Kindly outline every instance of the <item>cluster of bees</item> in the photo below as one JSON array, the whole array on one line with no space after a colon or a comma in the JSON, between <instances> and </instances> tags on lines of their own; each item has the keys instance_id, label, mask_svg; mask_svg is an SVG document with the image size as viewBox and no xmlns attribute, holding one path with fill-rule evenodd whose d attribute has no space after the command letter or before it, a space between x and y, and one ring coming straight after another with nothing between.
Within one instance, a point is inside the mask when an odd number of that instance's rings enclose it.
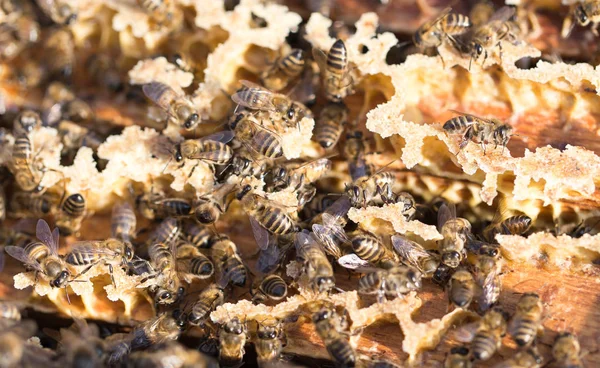
<instances>
[{"instance_id":1,"label":"cluster of bees","mask_svg":"<svg viewBox=\"0 0 600 368\"><path fill-rule=\"evenodd\" d=\"M92 130L93 110L66 85L56 81L47 84L42 112L23 108L12 121L12 129L0 133L4 145L11 134L14 140L10 161L2 174L1 218L37 219L35 237L27 231L27 220L20 226L1 228L4 251L35 273L35 281L66 290L70 283L81 281L94 266L106 266L114 284L113 272L117 267L130 275L139 276L154 304L155 316L125 332L102 337L99 328L76 318L73 326L57 334L58 348L56 352L25 342L38 331L33 321L22 321L18 304L1 301L0 366L66 363L70 366L163 366L163 359L180 359L180 366L241 365L247 343L253 343L260 365L281 365L287 325L296 322L307 311L333 362L340 367L396 367L394 363L360 356L351 345L352 325L342 310L331 303L316 301L281 320L268 316L261 320L248 321L235 317L218 326L209 319L211 312L245 288L254 303L274 304L284 299L291 288L306 289L320 295L337 292L334 264L361 275L356 285L359 295L375 295L379 303L419 290L427 278L447 290L449 306L475 310L482 318L457 330L464 345L451 350L444 363L446 367L465 367L493 358L508 332L520 350L502 365L506 367L539 367L543 364L535 343L542 329L543 302L536 293L523 294L510 318L499 304L503 260L495 236L499 234L525 234L531 229L532 219L521 213L502 213L490 223L474 227L467 219L457 216L455 206L441 198L419 204L409 192L394 191L395 173L369 164L370 146L362 130L352 120L344 99L353 94L361 79L350 63L344 40L338 39L329 50L312 49L312 59L305 50L288 48L258 77L258 83L241 80L242 88L230 96L236 107L224 124L226 129L201 138L171 143L169 164L183 165L188 160L209 166L214 176L214 190L194 197L131 185L131 201L120 201L113 206L110 239L75 242L64 255L59 255L59 235L77 235L88 213L85 193L68 193L64 179L51 188L42 186L43 177L53 170L44 166L31 136L44 125L57 128L63 144L63 156L73 157L81 145L97 149L110 132ZM519 42L520 32L511 7L492 10L483 6L468 17L445 10L437 18L421 26L414 35L414 44L424 50L448 42L476 61L492 52L502 41ZM444 238L431 250L403 235L384 236L366 231L348 219L349 209L400 204L404 218L436 225ZM207 122L189 97L158 81L143 85L141 91L170 125L191 132ZM510 124L459 112L442 126L449 135L460 136L460 150L472 142L486 151L488 143L504 148L513 133ZM319 94L325 102L317 117L313 140L327 153L327 157L302 161L285 161L282 136L313 115L310 107ZM17 58L39 31L27 3L0 1L3 12L14 17L2 27L22 31L17 22L28 22L28 34L2 30L3 39L2 60ZM215 226L235 203L248 216L258 250L253 271L233 240ZM579 343L571 333L558 334L552 350L557 366L582 367ZM332 153L340 146L351 180L340 194L331 192L324 183L333 168ZM65 25L77 18L68 5L58 0L39 0L37 5L53 22ZM598 1L585 1L573 7L572 18L581 25L596 24L600 8ZM191 328L204 331L201 353L174 341ZM137 1L154 17L167 14L168 1ZM301 273L294 280L284 275L284 268L292 259L301 265ZM297 204L291 207L269 198L281 192L294 196ZM152 223L150 234L143 240L137 225L139 215ZM181 69L196 74L194 66L181 55L171 60ZM114 87L121 85L118 75L102 74L102 82ZM55 62L51 70L67 72L70 64ZM54 218L54 231L43 218ZM204 285L197 292L191 289L196 284ZM59 27L54 33L69 32Z\"/></svg>"}]
</instances>

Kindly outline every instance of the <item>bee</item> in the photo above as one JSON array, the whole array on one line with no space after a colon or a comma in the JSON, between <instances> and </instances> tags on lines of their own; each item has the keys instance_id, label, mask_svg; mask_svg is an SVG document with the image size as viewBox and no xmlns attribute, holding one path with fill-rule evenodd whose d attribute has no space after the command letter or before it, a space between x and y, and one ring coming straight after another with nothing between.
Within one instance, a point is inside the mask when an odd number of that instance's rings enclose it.
<instances>
[{"instance_id":1,"label":"bee","mask_svg":"<svg viewBox=\"0 0 600 368\"><path fill-rule=\"evenodd\" d=\"M572 333L564 332L557 335L552 348L552 355L556 361L559 367L570 368L583 368L583 364L581 360L581 350L580 345L576 337Z\"/></svg>"},{"instance_id":2,"label":"bee","mask_svg":"<svg viewBox=\"0 0 600 368\"><path fill-rule=\"evenodd\" d=\"M506 313L498 307L495 307L487 312L482 318L472 341L471 348L472 354L475 359L484 361L490 359L500 347L502 338L506 333L507 326L506 321Z\"/></svg>"},{"instance_id":3,"label":"bee","mask_svg":"<svg viewBox=\"0 0 600 368\"><path fill-rule=\"evenodd\" d=\"M173 15L175 4L175 2L171 0L136 0L139 7L147 13L149 17L155 21L160 25L172 20L174 15Z\"/></svg>"},{"instance_id":4,"label":"bee","mask_svg":"<svg viewBox=\"0 0 600 368\"><path fill-rule=\"evenodd\" d=\"M214 266L211 260L201 252L193 244L182 242L177 247L177 256L178 268L184 272L195 276L200 279L208 278L214 274Z\"/></svg>"},{"instance_id":5,"label":"bee","mask_svg":"<svg viewBox=\"0 0 600 368\"><path fill-rule=\"evenodd\" d=\"M469 18L472 24L472 26L477 27L487 22L491 17L494 12L494 5L491 1L487 0L481 0L476 3L472 8L469 15Z\"/></svg>"},{"instance_id":6,"label":"bee","mask_svg":"<svg viewBox=\"0 0 600 368\"><path fill-rule=\"evenodd\" d=\"M21 191L14 192L10 203L11 213L18 217L42 217L48 215L53 208L54 200L53 198L45 193L39 196L33 196L29 193Z\"/></svg>"},{"instance_id":7,"label":"bee","mask_svg":"<svg viewBox=\"0 0 600 368\"><path fill-rule=\"evenodd\" d=\"M397 261L395 257L382 242L380 238L375 235L365 231L357 231L349 240L352 246L354 253L360 258L373 264L379 264L388 266L393 266Z\"/></svg>"},{"instance_id":8,"label":"bee","mask_svg":"<svg viewBox=\"0 0 600 368\"><path fill-rule=\"evenodd\" d=\"M148 84L145 84L142 88L145 95L168 114L170 122L187 130L195 129L200 122L200 116L191 100L185 95L179 94L167 85L159 82L152 82Z\"/></svg>"},{"instance_id":9,"label":"bee","mask_svg":"<svg viewBox=\"0 0 600 368\"><path fill-rule=\"evenodd\" d=\"M283 348L286 344L286 339L281 321L272 319L268 319L267 321L257 321L258 325L256 333L257 338L255 344L259 365L271 362L277 361L279 358Z\"/></svg>"},{"instance_id":10,"label":"bee","mask_svg":"<svg viewBox=\"0 0 600 368\"><path fill-rule=\"evenodd\" d=\"M288 84L299 76L302 72L304 68L305 62L304 52L300 49L292 49L289 53L276 59L270 67L261 74L260 79L261 83L267 88L274 91L279 91L285 88Z\"/></svg>"},{"instance_id":11,"label":"bee","mask_svg":"<svg viewBox=\"0 0 600 368\"><path fill-rule=\"evenodd\" d=\"M163 243L152 243L148 248L148 253L153 274L142 281L143 284L148 278L155 278L155 282L150 286L150 290L155 293L155 302L158 304L172 304L180 299L185 289L180 286L181 282L178 271L176 256L176 243L171 241L170 245Z\"/></svg>"},{"instance_id":12,"label":"bee","mask_svg":"<svg viewBox=\"0 0 600 368\"><path fill-rule=\"evenodd\" d=\"M505 6L494 13L487 22L481 25L474 30L469 42L468 47L471 58L469 66L469 71L474 58L476 62L483 53L484 57L482 67L488 56L488 50L495 46L499 48L501 58L502 52L501 41L506 40L515 43L520 33L520 31L514 22L509 22L509 19L515 14L515 9L510 7Z\"/></svg>"},{"instance_id":13,"label":"bee","mask_svg":"<svg viewBox=\"0 0 600 368\"><path fill-rule=\"evenodd\" d=\"M522 295L517 304L515 313L510 322L508 331L513 340L516 342L519 347L524 347L528 346L534 341L538 334L543 331L542 321L543 307L540 297L534 293L527 293Z\"/></svg>"},{"instance_id":14,"label":"bee","mask_svg":"<svg viewBox=\"0 0 600 368\"><path fill-rule=\"evenodd\" d=\"M295 244L298 257L303 265L303 270L306 275L313 290L320 292L327 292L335 286L335 281L333 269L327 257L319 245L309 232L298 232L296 236Z\"/></svg>"},{"instance_id":15,"label":"bee","mask_svg":"<svg viewBox=\"0 0 600 368\"><path fill-rule=\"evenodd\" d=\"M346 193L354 207L365 207L368 205L376 203L376 196L380 194L381 201L386 203L388 199L392 197L392 187L395 181L395 175L391 172L383 171L379 171L366 178L363 178L355 181L350 185L346 185ZM416 210L416 208L412 208L413 215Z\"/></svg>"},{"instance_id":16,"label":"bee","mask_svg":"<svg viewBox=\"0 0 600 368\"><path fill-rule=\"evenodd\" d=\"M314 138L324 149L331 149L336 145L343 133L345 127L348 123L349 108L342 102L337 103L329 102L322 110L315 125Z\"/></svg>"},{"instance_id":17,"label":"bee","mask_svg":"<svg viewBox=\"0 0 600 368\"><path fill-rule=\"evenodd\" d=\"M33 157L33 145L30 139L27 135L20 135L15 138L12 155L12 159L10 162L9 167L15 178L16 182L21 189L26 192L41 192L45 189L40 185L43 178L44 168L41 168L35 161L35 157Z\"/></svg>"},{"instance_id":18,"label":"bee","mask_svg":"<svg viewBox=\"0 0 600 368\"><path fill-rule=\"evenodd\" d=\"M497 119L488 119L469 114L454 111L460 115L449 120L444 123L443 128L448 135L463 135L459 147L461 150L471 141L481 145L482 149L485 155L487 143L495 143L495 148L499 145L505 148L512 134L513 128L508 124L503 123Z\"/></svg>"},{"instance_id":19,"label":"bee","mask_svg":"<svg viewBox=\"0 0 600 368\"><path fill-rule=\"evenodd\" d=\"M444 362L444 368L472 368L472 363L470 358L469 349L463 346L458 346L460 347L455 347L451 349L446 358Z\"/></svg>"},{"instance_id":20,"label":"bee","mask_svg":"<svg viewBox=\"0 0 600 368\"><path fill-rule=\"evenodd\" d=\"M285 95L273 92L261 86L245 80L241 80L243 88L232 95L232 100L237 104L251 110L262 112L268 112L268 120L272 121L275 127L277 122L282 122L285 127L298 127L300 122L303 118L311 115L307 107Z\"/></svg>"},{"instance_id":21,"label":"bee","mask_svg":"<svg viewBox=\"0 0 600 368\"><path fill-rule=\"evenodd\" d=\"M501 277L500 279L501 264L493 257L483 255L477 256L477 262L475 268L475 280L480 287L481 291L478 301L479 309L482 311L486 311L497 302L500 295L501 287Z\"/></svg>"},{"instance_id":22,"label":"bee","mask_svg":"<svg viewBox=\"0 0 600 368\"><path fill-rule=\"evenodd\" d=\"M476 284L472 274L467 269L458 269L453 274L450 280L448 293L450 302L459 308L467 309L474 297Z\"/></svg>"},{"instance_id":23,"label":"bee","mask_svg":"<svg viewBox=\"0 0 600 368\"><path fill-rule=\"evenodd\" d=\"M347 197L342 196L322 213L320 217L320 223L313 222L312 228L314 235L326 253L338 259L342 256L342 251L341 246L349 242L346 232L343 230L347 222L345 217L351 206L350 202Z\"/></svg>"},{"instance_id":24,"label":"bee","mask_svg":"<svg viewBox=\"0 0 600 368\"><path fill-rule=\"evenodd\" d=\"M486 240L491 243L495 243L496 242L495 238L497 234L506 235L521 235L528 231L532 223L532 218L524 214L518 214L504 219L505 220L494 219L491 224L486 227L483 231L483 235Z\"/></svg>"},{"instance_id":25,"label":"bee","mask_svg":"<svg viewBox=\"0 0 600 368\"><path fill-rule=\"evenodd\" d=\"M362 131L354 131L346 134L346 139L344 147L344 154L348 162L348 169L353 182L357 182L361 179L370 177L372 172L372 167L367 162L365 157L369 149L369 145L366 139L364 139Z\"/></svg>"},{"instance_id":26,"label":"bee","mask_svg":"<svg viewBox=\"0 0 600 368\"><path fill-rule=\"evenodd\" d=\"M592 23L592 32L595 36L599 36L598 25L600 22L600 1L596 0L584 0L573 5L568 16L565 19L561 33L562 38L568 37L574 26L573 20L584 27Z\"/></svg>"},{"instance_id":27,"label":"bee","mask_svg":"<svg viewBox=\"0 0 600 368\"><path fill-rule=\"evenodd\" d=\"M89 271L93 267L98 264L102 263L108 267L113 285L115 285L113 274L113 266L125 266L133 260L134 254L132 246L116 239L109 238L103 241L84 241L76 243L68 254L64 258L67 263L74 266L86 266L85 269L75 276L75 279Z\"/></svg>"},{"instance_id":28,"label":"bee","mask_svg":"<svg viewBox=\"0 0 600 368\"><path fill-rule=\"evenodd\" d=\"M168 58L169 62L176 65L180 69L186 72L193 74L195 79L201 79L203 76L203 70L205 69L206 65L198 61L187 53L176 53L178 54L173 54Z\"/></svg>"},{"instance_id":29,"label":"bee","mask_svg":"<svg viewBox=\"0 0 600 368\"><path fill-rule=\"evenodd\" d=\"M354 93L354 88L355 80L351 74L346 46L342 40L337 39L326 54L321 50L313 47L313 54L314 60L318 63L321 75L323 79L326 98L330 101L335 102L339 102L347 96Z\"/></svg>"},{"instance_id":30,"label":"bee","mask_svg":"<svg viewBox=\"0 0 600 368\"><path fill-rule=\"evenodd\" d=\"M281 137L275 132L261 125L254 115L247 111L242 111L232 117L229 122L229 126L235 133L236 140L240 142L248 151L265 158L276 159L283 156L283 149Z\"/></svg>"},{"instance_id":31,"label":"bee","mask_svg":"<svg viewBox=\"0 0 600 368\"><path fill-rule=\"evenodd\" d=\"M256 290L252 291L253 301L257 303L263 303L268 299L277 301L283 299L287 294L287 284L280 275L271 274L263 278L258 285L258 287Z\"/></svg>"},{"instance_id":32,"label":"bee","mask_svg":"<svg viewBox=\"0 0 600 368\"><path fill-rule=\"evenodd\" d=\"M224 294L224 289L220 285L213 283L204 289L199 295L197 300L192 306L188 316L188 322L195 326L203 326L207 320L211 312L224 302L225 295Z\"/></svg>"},{"instance_id":33,"label":"bee","mask_svg":"<svg viewBox=\"0 0 600 368\"><path fill-rule=\"evenodd\" d=\"M30 320L26 320L2 330L0 334L0 366L5 367L11 367L40 366L50 361L54 358L54 354L50 354L46 349L27 343L27 339L31 338L35 333L37 329L36 323Z\"/></svg>"},{"instance_id":34,"label":"bee","mask_svg":"<svg viewBox=\"0 0 600 368\"><path fill-rule=\"evenodd\" d=\"M465 248L465 244L467 240L467 236L471 230L471 225L465 218L456 218L456 210L453 204L449 206L443 204L438 212L438 228L444 239L439 243L439 249L441 256L441 260L443 264L451 268L457 268L466 256Z\"/></svg>"},{"instance_id":35,"label":"bee","mask_svg":"<svg viewBox=\"0 0 600 368\"><path fill-rule=\"evenodd\" d=\"M270 170L269 171L264 178L268 185L271 191L281 190L287 187L292 187L296 190L315 182L331 171L332 165L331 161L325 157L307 162L297 167L293 167L289 164L285 166L277 166Z\"/></svg>"},{"instance_id":36,"label":"bee","mask_svg":"<svg viewBox=\"0 0 600 368\"><path fill-rule=\"evenodd\" d=\"M482 255L495 258L499 256L500 252L500 248L498 244L493 244L478 240L473 234L468 234L467 238L467 242L465 244L465 249L469 252L476 255Z\"/></svg>"},{"instance_id":37,"label":"bee","mask_svg":"<svg viewBox=\"0 0 600 368\"><path fill-rule=\"evenodd\" d=\"M380 269L365 275L359 280L358 292L364 294L377 294L379 303L383 301L385 297L395 298L403 294L409 293L411 291L420 289L422 274L417 270L403 265L399 265L386 270Z\"/></svg>"},{"instance_id":38,"label":"bee","mask_svg":"<svg viewBox=\"0 0 600 368\"><path fill-rule=\"evenodd\" d=\"M242 154L234 153L232 159L228 165L218 174L220 182L226 182L231 175L235 175L239 177L258 177L264 172L266 167L265 164L257 164L253 159L246 157Z\"/></svg>"},{"instance_id":39,"label":"bee","mask_svg":"<svg viewBox=\"0 0 600 368\"><path fill-rule=\"evenodd\" d=\"M68 196L62 202L59 213L56 217L56 225L64 235L70 235L76 233L80 229L82 221L86 214L86 200L79 192Z\"/></svg>"},{"instance_id":40,"label":"bee","mask_svg":"<svg viewBox=\"0 0 600 368\"><path fill-rule=\"evenodd\" d=\"M542 366L543 361L543 357L539 353L535 347L524 350L518 351L513 357L505 361L494 366L496 368L522 368L520 367L538 368Z\"/></svg>"},{"instance_id":41,"label":"bee","mask_svg":"<svg viewBox=\"0 0 600 368\"><path fill-rule=\"evenodd\" d=\"M24 110L16 117L13 123L13 136L19 136L29 134L42 125L42 121L40 116L38 113L31 110Z\"/></svg>"},{"instance_id":42,"label":"bee","mask_svg":"<svg viewBox=\"0 0 600 368\"><path fill-rule=\"evenodd\" d=\"M36 2L42 11L56 23L63 25L68 25L78 18L77 17L76 9L72 7L68 1L64 0L36 0Z\"/></svg>"},{"instance_id":43,"label":"bee","mask_svg":"<svg viewBox=\"0 0 600 368\"><path fill-rule=\"evenodd\" d=\"M386 360L368 360L362 362L364 363L366 368L401 368L401 366Z\"/></svg>"},{"instance_id":44,"label":"bee","mask_svg":"<svg viewBox=\"0 0 600 368\"><path fill-rule=\"evenodd\" d=\"M69 329L60 329L60 345L62 353L65 358L65 362L68 366L75 367L102 367L106 346L105 342L99 337L99 328L95 325L88 325L83 319L74 318L74 323Z\"/></svg>"},{"instance_id":45,"label":"bee","mask_svg":"<svg viewBox=\"0 0 600 368\"><path fill-rule=\"evenodd\" d=\"M165 364L170 367L174 368L195 367L208 367L212 368L219 367L215 360L196 350L188 348L184 345L175 341L169 341L151 347L146 350L133 352L128 358L127 366L141 368L139 367L156 368L165 367Z\"/></svg>"},{"instance_id":46,"label":"bee","mask_svg":"<svg viewBox=\"0 0 600 368\"><path fill-rule=\"evenodd\" d=\"M227 164L233 155L233 150L225 144L232 140L235 134L231 131L223 131L208 136L198 140L194 139L189 139L177 144L175 148L174 157L177 162L181 162L185 159L190 159L203 161L210 164L217 165L222 165Z\"/></svg>"},{"instance_id":47,"label":"bee","mask_svg":"<svg viewBox=\"0 0 600 368\"><path fill-rule=\"evenodd\" d=\"M443 10L436 18L421 25L413 35L413 41L416 46L422 50L441 46L444 39L449 39L451 42L456 43L454 37L463 34L469 30L471 26L471 22L469 17L459 14L451 13L452 9L448 7Z\"/></svg>"},{"instance_id":48,"label":"bee","mask_svg":"<svg viewBox=\"0 0 600 368\"><path fill-rule=\"evenodd\" d=\"M219 219L222 214L226 212L235 197L233 195L235 191L235 185L231 184L222 184L210 193L198 197L193 204L194 210L193 208L195 219L202 224L214 224Z\"/></svg>"},{"instance_id":49,"label":"bee","mask_svg":"<svg viewBox=\"0 0 600 368\"><path fill-rule=\"evenodd\" d=\"M312 319L317 333L321 338L329 354L337 365L345 367L354 367L358 359L356 351L352 347L346 335L345 331L341 330L339 322L340 318L334 310L324 307L313 315Z\"/></svg>"},{"instance_id":50,"label":"bee","mask_svg":"<svg viewBox=\"0 0 600 368\"><path fill-rule=\"evenodd\" d=\"M219 331L219 363L224 366L236 366L241 363L246 349L244 348L247 338L247 327L245 322L240 321L238 317L234 317L222 325Z\"/></svg>"},{"instance_id":51,"label":"bee","mask_svg":"<svg viewBox=\"0 0 600 368\"><path fill-rule=\"evenodd\" d=\"M3 22L0 25L0 45L2 45L0 52L0 60L7 61L12 61L25 54L27 47L39 41L41 34L40 25L32 15L19 14L19 17L10 16L10 13L4 13L9 15L3 18Z\"/></svg>"},{"instance_id":52,"label":"bee","mask_svg":"<svg viewBox=\"0 0 600 368\"><path fill-rule=\"evenodd\" d=\"M35 271L36 279L40 276L54 288L67 288L71 274L64 260L58 255L59 235L59 231L57 227L51 232L49 226L46 221L41 219L37 221L36 232L36 236L39 241L30 243L23 247L11 246L6 246L5 251L10 255Z\"/></svg>"},{"instance_id":53,"label":"bee","mask_svg":"<svg viewBox=\"0 0 600 368\"><path fill-rule=\"evenodd\" d=\"M291 234L297 230L295 221L285 208L285 207L267 199L266 197L253 193L248 193L251 188L249 185L243 188L237 196L238 200L240 200L244 208L249 215L251 224L254 230L260 231L260 226L272 234L281 235ZM259 248L264 248L267 244L259 244Z\"/></svg>"},{"instance_id":54,"label":"bee","mask_svg":"<svg viewBox=\"0 0 600 368\"><path fill-rule=\"evenodd\" d=\"M58 76L70 77L72 73L75 62L75 41L72 32L67 28L60 28L52 29L44 42L45 52L54 56L45 61L50 73L60 75Z\"/></svg>"},{"instance_id":55,"label":"bee","mask_svg":"<svg viewBox=\"0 0 600 368\"><path fill-rule=\"evenodd\" d=\"M212 242L213 238L213 232L209 229L205 227L197 225L197 224L191 221L188 221L184 223L182 234L185 240L191 243L197 248L209 248Z\"/></svg>"},{"instance_id":56,"label":"bee","mask_svg":"<svg viewBox=\"0 0 600 368\"><path fill-rule=\"evenodd\" d=\"M439 256L432 252L426 250L419 244L400 235L393 235L391 238L392 245L400 257L402 262L418 270L426 277L428 276L432 276L438 267L439 263Z\"/></svg>"},{"instance_id":57,"label":"bee","mask_svg":"<svg viewBox=\"0 0 600 368\"><path fill-rule=\"evenodd\" d=\"M169 217L162 221L155 229L152 233L149 238L148 243L158 243L169 244L173 243L180 237L181 231L181 226L179 221L175 218Z\"/></svg>"},{"instance_id":58,"label":"bee","mask_svg":"<svg viewBox=\"0 0 600 368\"><path fill-rule=\"evenodd\" d=\"M226 236L222 236L215 240L211 247L211 248L216 265L221 274L220 278L226 282L239 287L245 285L247 277L247 270L242 260L237 247L235 243Z\"/></svg>"},{"instance_id":59,"label":"bee","mask_svg":"<svg viewBox=\"0 0 600 368\"><path fill-rule=\"evenodd\" d=\"M115 205L112 210L111 223L111 236L125 243L131 244L136 235L136 227L137 221L135 213L131 205L127 202L123 202Z\"/></svg>"},{"instance_id":60,"label":"bee","mask_svg":"<svg viewBox=\"0 0 600 368\"><path fill-rule=\"evenodd\" d=\"M120 92L124 87L124 81L119 71L116 61L110 55L106 54L94 53L86 60L85 67L89 74L96 83L96 84L105 88L111 92Z\"/></svg>"}]
</instances>

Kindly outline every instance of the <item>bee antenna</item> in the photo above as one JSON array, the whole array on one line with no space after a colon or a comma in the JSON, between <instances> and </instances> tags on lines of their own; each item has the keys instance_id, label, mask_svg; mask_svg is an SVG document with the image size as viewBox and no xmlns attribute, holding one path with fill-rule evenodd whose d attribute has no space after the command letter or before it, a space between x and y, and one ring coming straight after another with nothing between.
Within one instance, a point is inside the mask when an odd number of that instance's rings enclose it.
<instances>
[{"instance_id":1,"label":"bee antenna","mask_svg":"<svg viewBox=\"0 0 600 368\"><path fill-rule=\"evenodd\" d=\"M164 173L166 169L170 163L173 157L172 155L167 162L165 166L161 172L161 174L165 174Z\"/></svg>"},{"instance_id":2,"label":"bee antenna","mask_svg":"<svg viewBox=\"0 0 600 368\"><path fill-rule=\"evenodd\" d=\"M69 294L67 289L67 285L64 286L66 287L64 287L67 300L69 305L71 305Z\"/></svg>"}]
</instances>

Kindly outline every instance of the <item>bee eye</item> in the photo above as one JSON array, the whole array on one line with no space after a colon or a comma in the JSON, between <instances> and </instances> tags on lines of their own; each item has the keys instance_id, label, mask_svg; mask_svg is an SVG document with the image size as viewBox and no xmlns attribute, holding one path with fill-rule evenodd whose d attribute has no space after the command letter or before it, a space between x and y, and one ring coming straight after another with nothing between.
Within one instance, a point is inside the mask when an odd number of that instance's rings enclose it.
<instances>
[{"instance_id":1,"label":"bee eye","mask_svg":"<svg viewBox=\"0 0 600 368\"><path fill-rule=\"evenodd\" d=\"M289 119L293 119L295 114L294 109L292 108L288 110L287 114L287 118Z\"/></svg>"}]
</instances>

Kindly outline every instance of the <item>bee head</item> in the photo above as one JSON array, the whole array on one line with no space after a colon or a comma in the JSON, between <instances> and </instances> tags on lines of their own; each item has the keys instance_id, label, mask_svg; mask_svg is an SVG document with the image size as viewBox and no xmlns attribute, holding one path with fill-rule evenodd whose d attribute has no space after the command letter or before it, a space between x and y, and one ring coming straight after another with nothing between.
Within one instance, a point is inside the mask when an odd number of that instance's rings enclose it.
<instances>
[{"instance_id":1,"label":"bee head","mask_svg":"<svg viewBox=\"0 0 600 368\"><path fill-rule=\"evenodd\" d=\"M134 253L133 249L130 243L126 243L125 245L124 252L124 258L126 262L131 262L133 258L134 254Z\"/></svg>"},{"instance_id":2,"label":"bee head","mask_svg":"<svg viewBox=\"0 0 600 368\"><path fill-rule=\"evenodd\" d=\"M229 333L239 335L243 333L244 327L237 317L234 317L234 318L223 326L223 330L227 333Z\"/></svg>"},{"instance_id":3,"label":"bee head","mask_svg":"<svg viewBox=\"0 0 600 368\"><path fill-rule=\"evenodd\" d=\"M277 332L275 328L271 326L267 326L258 330L257 335L260 339L273 339L277 338Z\"/></svg>"},{"instance_id":4,"label":"bee head","mask_svg":"<svg viewBox=\"0 0 600 368\"><path fill-rule=\"evenodd\" d=\"M408 284L409 288L413 288L418 289L420 288L422 284L421 279L421 273L413 269L410 269L407 273L407 277L409 281Z\"/></svg>"},{"instance_id":5,"label":"bee head","mask_svg":"<svg viewBox=\"0 0 600 368\"><path fill-rule=\"evenodd\" d=\"M155 302L158 304L169 304L173 302L174 298L173 294L169 291L164 289L160 289L156 294L155 298Z\"/></svg>"},{"instance_id":6,"label":"bee head","mask_svg":"<svg viewBox=\"0 0 600 368\"><path fill-rule=\"evenodd\" d=\"M315 281L316 283L317 288L319 292L324 292L330 290L334 285L334 281L333 277L317 277Z\"/></svg>"},{"instance_id":7,"label":"bee head","mask_svg":"<svg viewBox=\"0 0 600 368\"><path fill-rule=\"evenodd\" d=\"M195 210L195 216L198 222L205 224L211 224L215 222L219 216L216 209L209 205L205 204L200 204L202 205L197 206Z\"/></svg>"},{"instance_id":8,"label":"bee head","mask_svg":"<svg viewBox=\"0 0 600 368\"><path fill-rule=\"evenodd\" d=\"M190 130L194 128L198 123L199 119L199 115L196 113L191 113L187 118L184 123L184 128L188 130Z\"/></svg>"},{"instance_id":9,"label":"bee head","mask_svg":"<svg viewBox=\"0 0 600 368\"><path fill-rule=\"evenodd\" d=\"M583 26L586 26L590 21L590 20L584 8L583 3L579 3L575 8L574 13L574 17L579 24Z\"/></svg>"},{"instance_id":10,"label":"bee head","mask_svg":"<svg viewBox=\"0 0 600 368\"><path fill-rule=\"evenodd\" d=\"M63 270L58 276L58 277L53 280L52 279L51 286L54 287L59 288L65 286L67 282L70 275L69 271Z\"/></svg>"},{"instance_id":11,"label":"bee head","mask_svg":"<svg viewBox=\"0 0 600 368\"><path fill-rule=\"evenodd\" d=\"M317 312L313 315L313 323L317 323L322 321L329 320L332 316L332 311L328 309L324 308Z\"/></svg>"},{"instance_id":12,"label":"bee head","mask_svg":"<svg viewBox=\"0 0 600 368\"><path fill-rule=\"evenodd\" d=\"M510 138L512 133L513 128L509 125L507 124L503 124L496 129L493 134L494 134L494 140L499 144L505 146Z\"/></svg>"},{"instance_id":13,"label":"bee head","mask_svg":"<svg viewBox=\"0 0 600 368\"><path fill-rule=\"evenodd\" d=\"M483 54L484 50L484 49L482 45L476 42L473 42L471 45L471 56L476 59Z\"/></svg>"},{"instance_id":14,"label":"bee head","mask_svg":"<svg viewBox=\"0 0 600 368\"><path fill-rule=\"evenodd\" d=\"M452 268L455 268L459 266L461 260L461 256L459 252L455 251L449 251L451 252L447 252L442 255L442 262L446 265Z\"/></svg>"}]
</instances>

